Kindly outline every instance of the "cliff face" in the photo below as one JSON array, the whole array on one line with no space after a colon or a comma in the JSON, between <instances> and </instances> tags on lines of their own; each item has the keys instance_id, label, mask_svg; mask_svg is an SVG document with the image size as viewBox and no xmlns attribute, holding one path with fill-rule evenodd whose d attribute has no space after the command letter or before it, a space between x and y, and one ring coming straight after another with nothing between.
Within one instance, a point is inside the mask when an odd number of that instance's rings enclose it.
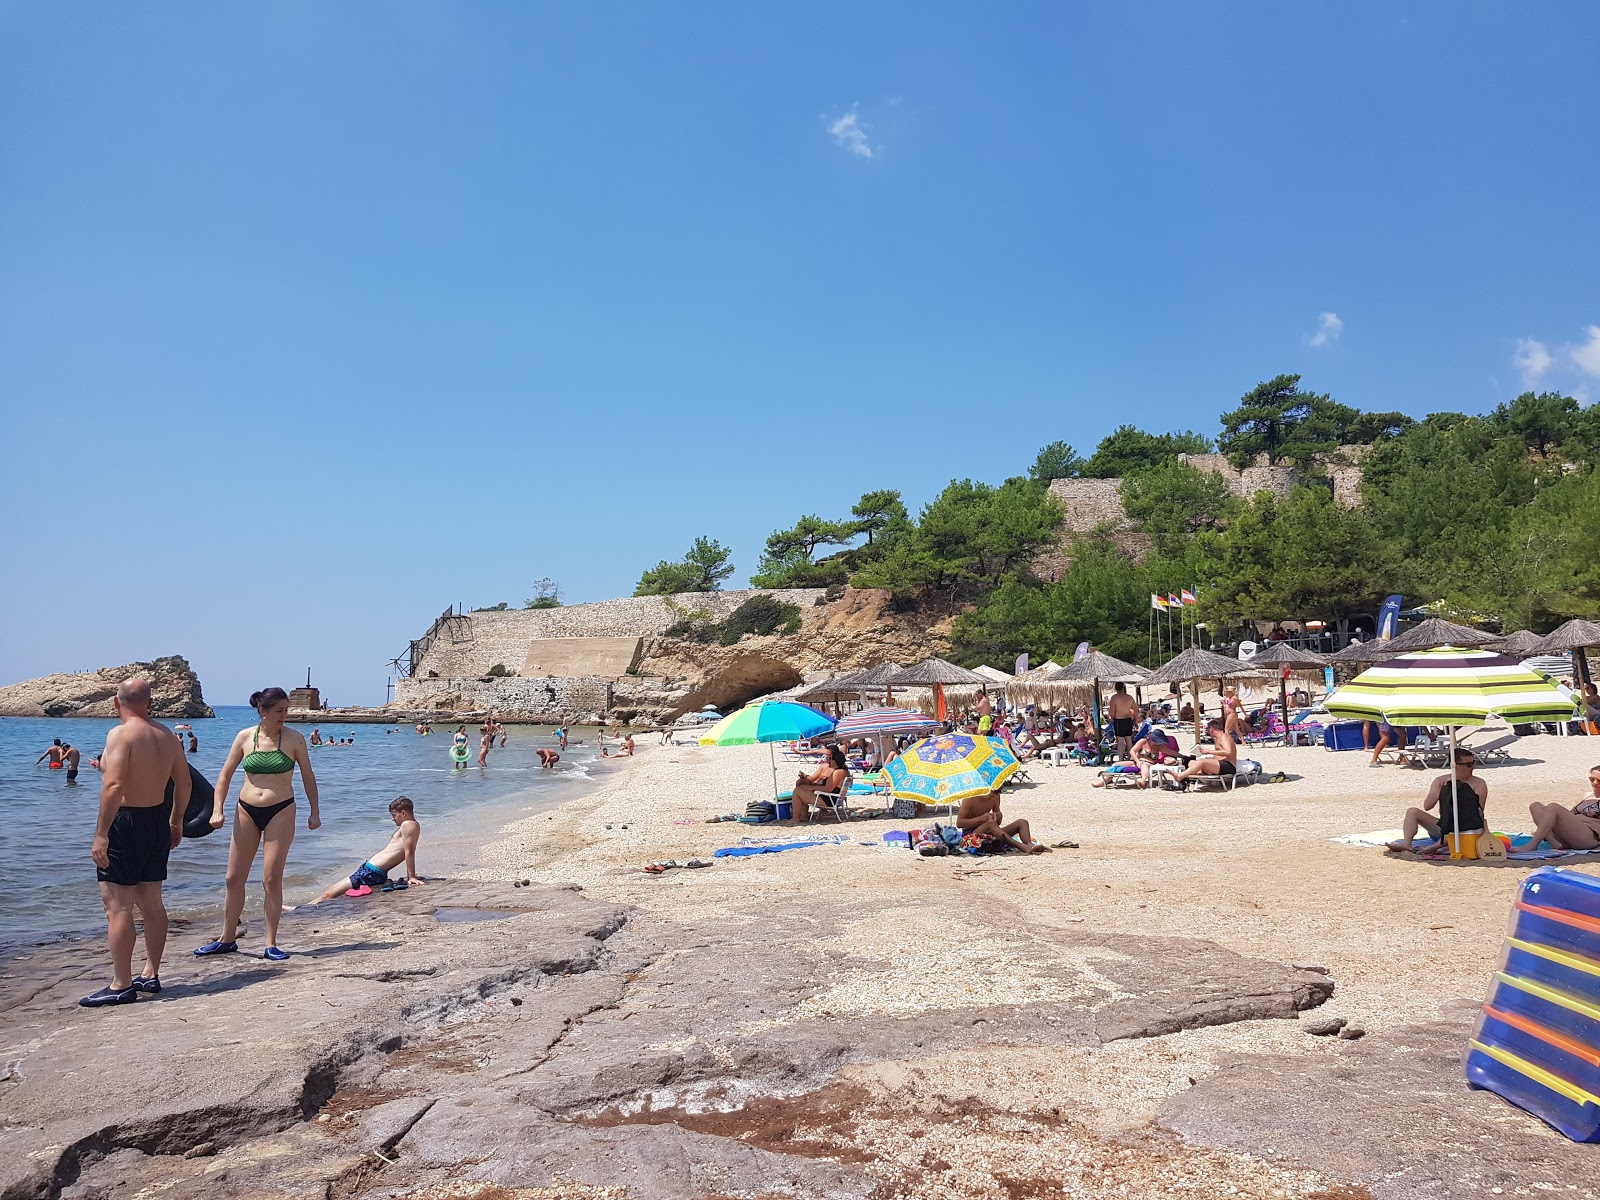
<instances>
[{"instance_id":1,"label":"cliff face","mask_svg":"<svg viewBox=\"0 0 1600 1200\"><path fill-rule=\"evenodd\" d=\"M887 591L847 589L839 601L802 610L802 627L798 634L743 638L733 646L707 645L660 637L651 640L635 675L614 681L610 712L614 719L639 723L663 722L711 703L726 712L761 694L793 687L814 673L838 674L891 661L906 665L948 650L951 618L930 621L928 614L891 612Z\"/></svg>"},{"instance_id":2,"label":"cliff face","mask_svg":"<svg viewBox=\"0 0 1600 1200\"><path fill-rule=\"evenodd\" d=\"M201 685L186 659L180 656L167 656L151 661L101 669L94 672L56 674L0 687L0 716L51 717L110 717L116 715L111 701L119 684L132 676L143 675L151 681L153 697L152 715L165 718L210 718L216 714L204 701Z\"/></svg>"}]
</instances>

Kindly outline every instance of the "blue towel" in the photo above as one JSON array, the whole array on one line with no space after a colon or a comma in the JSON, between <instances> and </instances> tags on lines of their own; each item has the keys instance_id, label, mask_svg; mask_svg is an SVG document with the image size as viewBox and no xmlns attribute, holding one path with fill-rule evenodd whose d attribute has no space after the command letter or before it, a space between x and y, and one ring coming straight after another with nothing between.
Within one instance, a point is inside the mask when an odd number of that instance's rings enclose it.
<instances>
[{"instance_id":1,"label":"blue towel","mask_svg":"<svg viewBox=\"0 0 1600 1200\"><path fill-rule=\"evenodd\" d=\"M831 841L817 840L802 840L791 842L727 847L714 851L714 857L742 857L773 853L800 848L807 848L825 844L835 844Z\"/></svg>"}]
</instances>

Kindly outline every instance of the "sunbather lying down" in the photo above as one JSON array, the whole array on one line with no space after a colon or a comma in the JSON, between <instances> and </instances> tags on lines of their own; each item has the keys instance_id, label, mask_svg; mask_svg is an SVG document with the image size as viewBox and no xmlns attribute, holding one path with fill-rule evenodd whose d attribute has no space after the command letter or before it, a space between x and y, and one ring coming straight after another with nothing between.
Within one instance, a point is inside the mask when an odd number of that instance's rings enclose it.
<instances>
[{"instance_id":1,"label":"sunbather lying down","mask_svg":"<svg viewBox=\"0 0 1600 1200\"><path fill-rule=\"evenodd\" d=\"M956 819L956 826L964 833L976 834L986 839L1008 843L1030 854L1044 853L1047 848L1032 842L1028 822L1020 818L1006 824L1000 808L1000 791L996 789L986 795L971 797L963 801Z\"/></svg>"}]
</instances>

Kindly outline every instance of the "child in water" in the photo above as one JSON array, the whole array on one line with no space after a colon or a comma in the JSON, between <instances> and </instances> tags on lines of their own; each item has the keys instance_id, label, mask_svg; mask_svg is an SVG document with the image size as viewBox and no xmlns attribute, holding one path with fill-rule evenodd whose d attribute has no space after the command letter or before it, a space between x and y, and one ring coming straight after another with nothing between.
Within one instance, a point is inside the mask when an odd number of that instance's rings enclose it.
<instances>
[{"instance_id":1,"label":"child in water","mask_svg":"<svg viewBox=\"0 0 1600 1200\"><path fill-rule=\"evenodd\" d=\"M343 895L355 897L370 895L374 888L393 890L427 882L416 872L415 854L420 834L420 824L415 820L413 802L401 795L389 804L389 812L396 828L387 845L348 877L332 885L311 904L320 904ZM404 861L407 877L390 884L387 872Z\"/></svg>"}]
</instances>

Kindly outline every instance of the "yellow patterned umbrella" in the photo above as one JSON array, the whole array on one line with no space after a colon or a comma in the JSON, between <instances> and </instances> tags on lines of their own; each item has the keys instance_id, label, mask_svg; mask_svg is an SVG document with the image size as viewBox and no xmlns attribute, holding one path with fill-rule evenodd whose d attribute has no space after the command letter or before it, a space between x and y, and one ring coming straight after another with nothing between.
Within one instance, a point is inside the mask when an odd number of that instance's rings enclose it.
<instances>
[{"instance_id":1,"label":"yellow patterned umbrella","mask_svg":"<svg viewBox=\"0 0 1600 1200\"><path fill-rule=\"evenodd\" d=\"M1001 740L963 733L950 733L925 738L911 745L883 768L891 781L893 795L897 798L938 805L959 803L969 797L987 794L999 787L1020 769L1020 764L1008 746Z\"/></svg>"}]
</instances>

